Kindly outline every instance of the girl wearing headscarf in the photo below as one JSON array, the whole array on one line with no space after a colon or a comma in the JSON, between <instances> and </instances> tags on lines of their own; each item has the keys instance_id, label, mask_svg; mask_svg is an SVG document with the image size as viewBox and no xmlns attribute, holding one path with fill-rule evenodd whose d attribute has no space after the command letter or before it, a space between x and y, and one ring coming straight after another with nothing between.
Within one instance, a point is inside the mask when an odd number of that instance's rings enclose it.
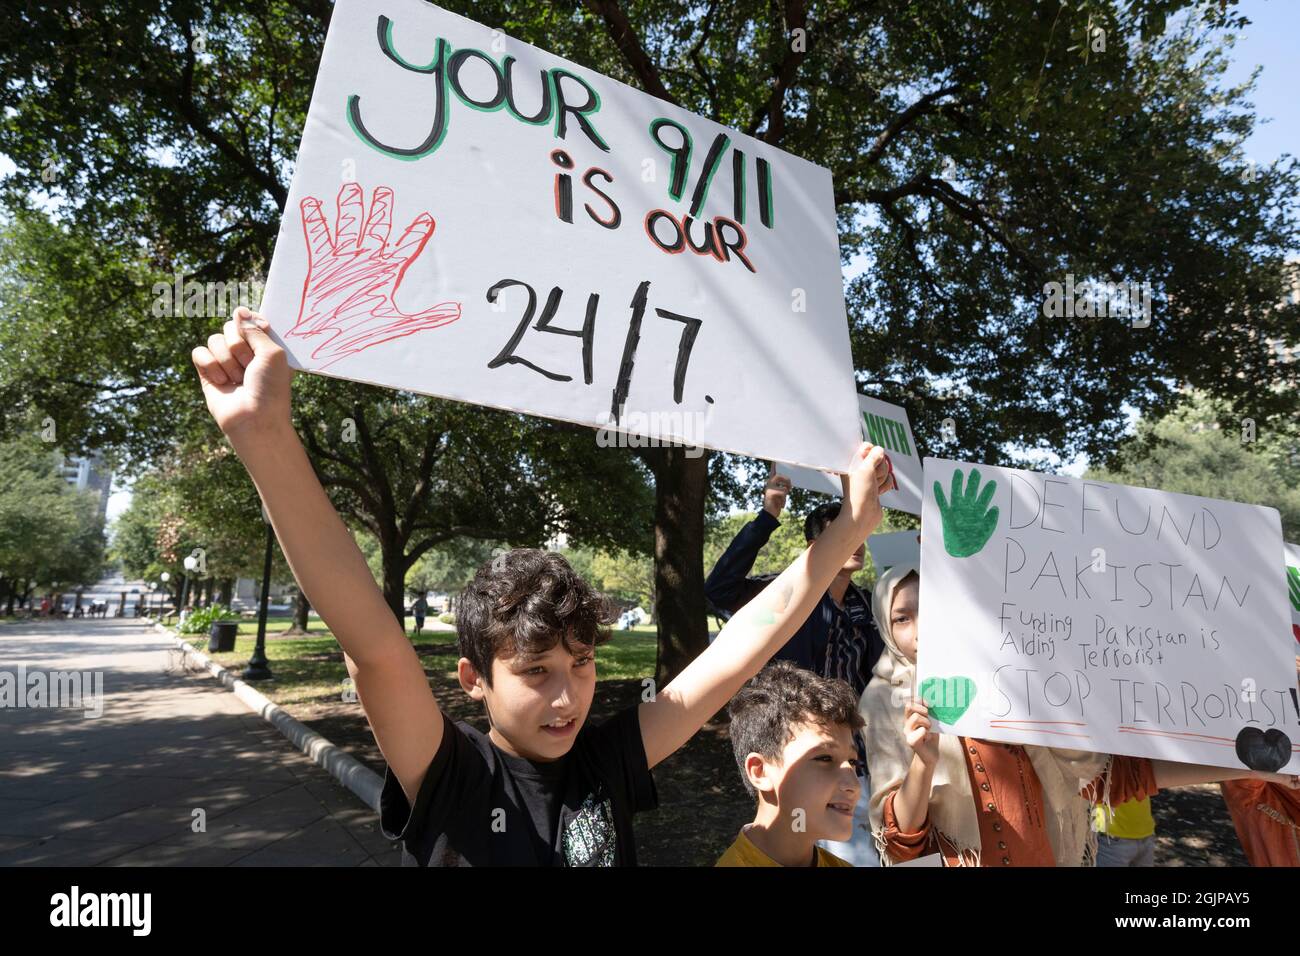
<instances>
[{"instance_id":1,"label":"girl wearing headscarf","mask_svg":"<svg viewBox=\"0 0 1300 956\"><path fill-rule=\"evenodd\" d=\"M886 648L860 701L872 783L869 815L883 864L900 863L938 852L948 866L1075 866L1095 864L1097 837L1089 822L1095 804L1110 807L1175 786L1245 778L1271 781L1292 791L1300 790L1300 777L1038 746L1001 743L933 732L925 704L915 697L920 574L914 566L895 566L879 578L873 594L873 614Z\"/></svg>"}]
</instances>

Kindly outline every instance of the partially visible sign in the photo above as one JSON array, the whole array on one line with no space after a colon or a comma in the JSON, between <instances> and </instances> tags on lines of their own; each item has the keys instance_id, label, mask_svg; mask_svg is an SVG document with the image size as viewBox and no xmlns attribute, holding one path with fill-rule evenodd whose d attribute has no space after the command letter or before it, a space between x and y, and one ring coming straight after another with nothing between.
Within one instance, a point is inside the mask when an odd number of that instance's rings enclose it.
<instances>
[{"instance_id":1,"label":"partially visible sign","mask_svg":"<svg viewBox=\"0 0 1300 956\"><path fill-rule=\"evenodd\" d=\"M919 568L921 557L921 533L918 529L880 534L873 534L866 540L877 575L896 565L909 565Z\"/></svg>"},{"instance_id":2,"label":"partially visible sign","mask_svg":"<svg viewBox=\"0 0 1300 956\"><path fill-rule=\"evenodd\" d=\"M846 469L859 442L832 179L827 169L421 0L336 0L261 308L295 368L597 427L602 431L832 469ZM815 379L791 374L791 369L817 369Z\"/></svg>"},{"instance_id":3,"label":"partially visible sign","mask_svg":"<svg viewBox=\"0 0 1300 956\"><path fill-rule=\"evenodd\" d=\"M921 490L922 466L905 409L867 396L858 395L863 439L887 449L899 485L899 489L880 496L883 506L919 515L921 511L922 494ZM789 478L794 486L811 491L835 495L841 494L842 488L838 478L821 471L780 462L773 462L777 472Z\"/></svg>"},{"instance_id":4,"label":"partially visible sign","mask_svg":"<svg viewBox=\"0 0 1300 956\"><path fill-rule=\"evenodd\" d=\"M1300 772L1300 718L1294 644L1282 638L1289 622L1287 585L1277 568L1283 545L1279 512L1273 508L1020 470L926 458L923 520L918 689L942 733L1269 772Z\"/></svg>"},{"instance_id":5,"label":"partially visible sign","mask_svg":"<svg viewBox=\"0 0 1300 956\"><path fill-rule=\"evenodd\" d=\"M1291 615L1292 630L1296 640L1300 642L1300 545L1292 543L1285 543L1285 560L1289 603Z\"/></svg>"}]
</instances>

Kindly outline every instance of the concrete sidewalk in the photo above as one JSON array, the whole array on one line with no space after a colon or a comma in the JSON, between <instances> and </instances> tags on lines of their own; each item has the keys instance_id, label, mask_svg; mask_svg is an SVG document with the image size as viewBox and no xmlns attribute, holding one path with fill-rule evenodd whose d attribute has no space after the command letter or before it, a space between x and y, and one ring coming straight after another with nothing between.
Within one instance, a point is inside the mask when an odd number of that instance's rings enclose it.
<instances>
[{"instance_id":1,"label":"concrete sidewalk","mask_svg":"<svg viewBox=\"0 0 1300 956\"><path fill-rule=\"evenodd\" d=\"M0 706L0 865L399 865L401 853L378 832L378 816L212 678L184 672L166 637L131 619L0 623L0 671L73 671L102 673L102 715L94 718L80 708ZM206 832L195 832L196 820L205 820Z\"/></svg>"}]
</instances>

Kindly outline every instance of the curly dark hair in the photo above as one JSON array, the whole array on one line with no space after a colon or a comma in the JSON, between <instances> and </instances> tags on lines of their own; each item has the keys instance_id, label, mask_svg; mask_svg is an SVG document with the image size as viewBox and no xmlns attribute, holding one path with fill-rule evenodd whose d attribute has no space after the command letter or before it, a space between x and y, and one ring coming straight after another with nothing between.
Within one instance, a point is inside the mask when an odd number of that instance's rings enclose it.
<instances>
[{"instance_id":1,"label":"curly dark hair","mask_svg":"<svg viewBox=\"0 0 1300 956\"><path fill-rule=\"evenodd\" d=\"M784 747L794 736L794 725L808 723L825 728L843 724L855 732L864 725L857 699L848 683L841 679L823 677L787 661L779 661L769 665L743 686L728 704L732 748L746 788L752 796L755 792L744 769L747 756L751 753L758 753L768 760L779 761Z\"/></svg>"},{"instance_id":2,"label":"curly dark hair","mask_svg":"<svg viewBox=\"0 0 1300 956\"><path fill-rule=\"evenodd\" d=\"M539 549L516 549L498 555L482 566L462 592L455 612L459 651L491 687L491 663L495 657L547 652L563 639L566 649L575 657L610 639L609 625L618 619L612 604L585 581L560 554Z\"/></svg>"}]
</instances>

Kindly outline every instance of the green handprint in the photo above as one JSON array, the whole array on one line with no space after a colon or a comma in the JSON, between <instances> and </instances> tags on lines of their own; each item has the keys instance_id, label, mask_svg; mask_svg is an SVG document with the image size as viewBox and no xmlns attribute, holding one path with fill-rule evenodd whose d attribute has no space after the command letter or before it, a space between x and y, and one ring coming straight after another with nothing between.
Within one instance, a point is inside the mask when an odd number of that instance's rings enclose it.
<instances>
[{"instance_id":1,"label":"green handprint","mask_svg":"<svg viewBox=\"0 0 1300 956\"><path fill-rule=\"evenodd\" d=\"M953 557L967 557L978 553L990 538L997 524L999 508L989 506L997 487L996 481L988 481L981 494L979 487L980 477L978 469L971 469L963 494L963 476L961 469L953 472L951 487L951 506L945 498L939 482L934 482L934 490L942 520L945 550Z\"/></svg>"},{"instance_id":2,"label":"green handprint","mask_svg":"<svg viewBox=\"0 0 1300 956\"><path fill-rule=\"evenodd\" d=\"M1288 580L1290 601L1293 608L1300 613L1300 568L1293 566L1287 566L1287 576Z\"/></svg>"}]
</instances>

